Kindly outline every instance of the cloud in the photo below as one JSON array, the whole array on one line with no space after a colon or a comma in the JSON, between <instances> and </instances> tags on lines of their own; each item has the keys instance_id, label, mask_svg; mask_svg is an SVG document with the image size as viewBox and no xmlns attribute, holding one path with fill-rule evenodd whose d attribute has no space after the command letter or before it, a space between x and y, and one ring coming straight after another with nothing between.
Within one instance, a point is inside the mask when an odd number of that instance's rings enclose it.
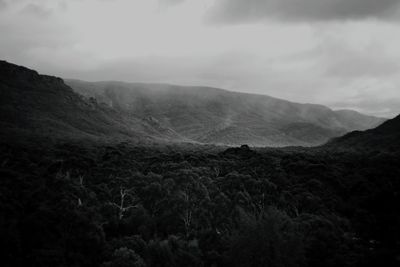
<instances>
[{"instance_id":1,"label":"cloud","mask_svg":"<svg viewBox=\"0 0 400 267\"><path fill-rule=\"evenodd\" d=\"M348 51L348 57L345 56L347 52L344 52L340 58L332 59L332 60L327 69L327 73L332 76L353 78L358 77L385 77L398 74L399 72L399 64L396 60L375 54L367 54L364 52L352 52Z\"/></svg>"},{"instance_id":2,"label":"cloud","mask_svg":"<svg viewBox=\"0 0 400 267\"><path fill-rule=\"evenodd\" d=\"M317 65L320 70L324 70L324 75L328 77L344 79L350 80L368 77L369 78L387 78L398 75L400 71L400 65L398 61L399 57L386 54L386 48L384 45L377 43L370 43L365 46L354 47L332 40L323 40L320 45L305 54L305 58L311 58L319 63Z\"/></svg>"},{"instance_id":3,"label":"cloud","mask_svg":"<svg viewBox=\"0 0 400 267\"><path fill-rule=\"evenodd\" d=\"M268 20L275 20L293 22L333 21L352 20L360 20L372 18L376 19L389 20L398 18L400 14L400 1L396 0L300 0L238 0L216 0L214 4L210 9L207 16L207 20L214 23L230 24L231 23L235 24L256 22Z\"/></svg>"},{"instance_id":4,"label":"cloud","mask_svg":"<svg viewBox=\"0 0 400 267\"><path fill-rule=\"evenodd\" d=\"M32 3L28 4L22 8L21 13L34 16L35 17L41 18L45 18L49 17L52 13L52 10L44 6Z\"/></svg>"},{"instance_id":5,"label":"cloud","mask_svg":"<svg viewBox=\"0 0 400 267\"><path fill-rule=\"evenodd\" d=\"M159 0L159 4L162 6L174 6L182 3L186 0Z\"/></svg>"},{"instance_id":6,"label":"cloud","mask_svg":"<svg viewBox=\"0 0 400 267\"><path fill-rule=\"evenodd\" d=\"M0 0L0 11L6 8L7 6L7 2L4 0Z\"/></svg>"},{"instance_id":7,"label":"cloud","mask_svg":"<svg viewBox=\"0 0 400 267\"><path fill-rule=\"evenodd\" d=\"M347 89L353 92L346 98L342 98L340 101L332 99L328 104L335 109L353 109L363 113L389 118L396 116L400 113L400 98L398 91L399 82L395 83L383 81L378 79L366 79L358 80L347 85Z\"/></svg>"},{"instance_id":8,"label":"cloud","mask_svg":"<svg viewBox=\"0 0 400 267\"><path fill-rule=\"evenodd\" d=\"M1 34L0 41L0 58L5 59L12 62L29 65L35 65L39 52L47 50L48 54L42 55L45 59L51 51L70 51L75 44L76 36L63 22L58 20L58 17L52 15L56 3L52 6L47 4L43 1L34 3L24 0L13 0L13 2L8 2L8 8L0 18L0 30Z\"/></svg>"},{"instance_id":9,"label":"cloud","mask_svg":"<svg viewBox=\"0 0 400 267\"><path fill-rule=\"evenodd\" d=\"M382 21L394 18L399 1L379 0L269 0L262 1L248 0L152 0L140 1L118 0L0 0L7 5L0 13L0 58L35 69L42 73L86 80L110 80L135 81L214 86L235 91L265 94L297 102L319 103L336 108L352 108L366 113L389 116L400 112L400 50L400 39L396 36L399 24ZM213 15L214 22L235 23L276 20L272 23L259 23L221 27L217 25L204 25L203 17ZM330 21L330 23L286 23L289 21ZM361 2L365 4L363 8L356 8ZM343 20L357 20L344 23Z\"/></svg>"},{"instance_id":10,"label":"cloud","mask_svg":"<svg viewBox=\"0 0 400 267\"><path fill-rule=\"evenodd\" d=\"M47 66L42 72L55 72L64 77L95 81L102 80L117 80L137 82L155 82L185 85L199 85L223 88L236 91L265 94L297 102L324 104L336 109L352 109L364 113L388 118L400 113L400 96L397 89L400 85L400 80L390 79L376 75L339 75L335 76L327 72L331 65L324 56L316 55L299 60L287 59L280 61L266 60L256 55L230 53L216 57L203 58L171 57L142 57L100 62L89 69L76 68L73 64L69 64L69 69L61 69L57 70L57 66Z\"/></svg>"}]
</instances>

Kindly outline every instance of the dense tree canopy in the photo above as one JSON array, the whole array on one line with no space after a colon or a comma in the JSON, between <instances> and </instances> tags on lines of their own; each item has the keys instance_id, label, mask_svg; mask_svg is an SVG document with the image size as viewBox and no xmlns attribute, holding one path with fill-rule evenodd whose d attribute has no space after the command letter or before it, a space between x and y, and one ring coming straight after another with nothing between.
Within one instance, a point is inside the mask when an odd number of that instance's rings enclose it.
<instances>
[{"instance_id":1,"label":"dense tree canopy","mask_svg":"<svg viewBox=\"0 0 400 267\"><path fill-rule=\"evenodd\" d=\"M399 191L400 187L400 154L396 152L334 152L321 149L264 149L254 150L246 146L225 149L209 146L134 146L127 143L105 145L93 143L68 143L48 144L42 145L1 144L0 167L0 241L3 266L224 266L395 266L399 263L400 221Z\"/></svg>"}]
</instances>

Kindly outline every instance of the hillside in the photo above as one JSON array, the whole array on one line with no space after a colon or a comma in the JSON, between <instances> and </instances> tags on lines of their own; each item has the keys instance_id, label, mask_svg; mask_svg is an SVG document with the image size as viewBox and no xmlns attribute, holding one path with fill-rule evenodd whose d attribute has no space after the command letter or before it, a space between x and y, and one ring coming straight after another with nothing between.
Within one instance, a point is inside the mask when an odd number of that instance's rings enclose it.
<instances>
[{"instance_id":1,"label":"hillside","mask_svg":"<svg viewBox=\"0 0 400 267\"><path fill-rule=\"evenodd\" d=\"M334 139L326 145L326 147L337 148L353 149L362 151L375 150L381 150L398 151L400 148L400 115L395 118L387 121L382 124L376 128L364 131L355 131L347 134L341 137Z\"/></svg>"},{"instance_id":2,"label":"hillside","mask_svg":"<svg viewBox=\"0 0 400 267\"><path fill-rule=\"evenodd\" d=\"M325 151L319 148L255 149L244 146L224 150L220 147L188 145L143 146L126 143L115 144L83 142L54 144L35 142L28 146L0 140L0 219L0 255L4 266L147 266L202 267L207 266L236 267L253 266L332 267L341 266L358 267L399 266L400 230L400 179L399 152L385 153L368 153L348 151Z\"/></svg>"},{"instance_id":3,"label":"hillside","mask_svg":"<svg viewBox=\"0 0 400 267\"><path fill-rule=\"evenodd\" d=\"M146 140L183 140L182 133L206 139L234 142L238 140L258 140L256 123L269 123L259 131L274 131L278 134L291 133L295 141L312 142L316 137L330 134L329 124L338 127L360 127L370 119L351 111L334 112L322 106L296 104L267 97L233 93L217 89L207 88L188 90L182 87L158 85L140 85L139 89L124 89L125 83L119 89L99 91L98 86L84 83L86 97L77 94L59 78L40 75L34 71L0 61L0 200L0 256L4 266L171 266L182 267L227 266L360 267L399 266L400 236L400 185L399 144L400 116L371 130L353 132L319 147L252 148L247 145L228 147L190 143L142 142ZM43 142L42 136L60 138L57 142ZM19 142L18 136L28 136L30 142ZM88 96L97 91L97 100ZM213 132L206 131L213 127L221 127ZM141 140L136 143L124 140ZM221 121L229 116L230 121Z\"/></svg>"},{"instance_id":4,"label":"hillside","mask_svg":"<svg viewBox=\"0 0 400 267\"><path fill-rule=\"evenodd\" d=\"M76 93L59 78L39 74L35 71L0 60L0 115L1 133L2 137L33 136L49 136L53 138L107 138L139 140L162 138L172 138L177 137L174 133L163 131L144 121L133 117L128 117L105 105L98 104L94 99L86 99Z\"/></svg>"},{"instance_id":5,"label":"hillside","mask_svg":"<svg viewBox=\"0 0 400 267\"><path fill-rule=\"evenodd\" d=\"M158 84L149 84L113 82L102 82L92 83L73 80L64 81L59 78L39 74L33 70L0 61L0 112L3 137L31 136L45 136L53 138L99 138L111 140L119 140L142 141L146 140L177 141L231 145L247 144L253 146L309 146L322 144L328 140L354 130L364 130L380 124L384 119L364 115L353 111L335 111L320 105L300 104L265 96L231 92L220 89L205 87L189 87Z\"/></svg>"},{"instance_id":6,"label":"hillside","mask_svg":"<svg viewBox=\"0 0 400 267\"><path fill-rule=\"evenodd\" d=\"M235 145L246 144L257 146L285 146L294 145L309 146L321 144L332 138L354 130L363 130L377 126L384 121L383 119L365 115L352 111L334 111L322 105L304 104L299 104L267 96L232 92L220 89L207 87L195 87L160 84L127 83L119 82L87 82L67 79L66 83L77 92L88 97L95 97L97 101L105 104L130 116L149 119L164 127L173 131L190 140L207 143Z\"/></svg>"}]
</instances>

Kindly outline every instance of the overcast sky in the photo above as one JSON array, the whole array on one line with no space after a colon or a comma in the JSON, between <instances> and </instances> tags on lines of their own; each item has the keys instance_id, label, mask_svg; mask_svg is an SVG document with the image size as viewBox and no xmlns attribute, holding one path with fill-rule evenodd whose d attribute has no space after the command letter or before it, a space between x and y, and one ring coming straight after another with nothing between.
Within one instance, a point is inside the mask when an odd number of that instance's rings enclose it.
<instances>
[{"instance_id":1,"label":"overcast sky","mask_svg":"<svg viewBox=\"0 0 400 267\"><path fill-rule=\"evenodd\" d=\"M214 86L236 91L265 94L298 102L325 104L335 109L346 108L380 116L392 117L400 112L400 0L395 0L0 0L0 58L18 64L33 68L42 73L86 80L118 80Z\"/></svg>"}]
</instances>

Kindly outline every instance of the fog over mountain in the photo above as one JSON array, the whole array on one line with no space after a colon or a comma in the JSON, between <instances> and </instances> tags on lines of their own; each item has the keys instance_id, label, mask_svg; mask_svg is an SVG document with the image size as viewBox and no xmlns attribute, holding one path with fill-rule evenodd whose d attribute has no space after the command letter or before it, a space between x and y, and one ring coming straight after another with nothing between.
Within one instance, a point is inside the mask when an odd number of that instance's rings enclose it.
<instances>
[{"instance_id":1,"label":"fog over mountain","mask_svg":"<svg viewBox=\"0 0 400 267\"><path fill-rule=\"evenodd\" d=\"M4 266L84 266L197 267L212 266L231 267L264 266L317 267L324 266L375 267L384 266L397 267L399 262L400 218L400 116L385 121L350 110L334 111L322 105L300 104L263 95L233 92L216 88L144 83L64 81L60 78L41 74L28 68L0 61L0 257ZM359 130L338 136L355 129L364 129L378 125L375 129ZM325 142L332 137L326 144L308 147ZM298 145L289 147L272 146Z\"/></svg>"},{"instance_id":2,"label":"fog over mountain","mask_svg":"<svg viewBox=\"0 0 400 267\"><path fill-rule=\"evenodd\" d=\"M333 109L350 109L374 116L393 118L400 112L399 77L400 59L398 31L400 3L395 0L246 0L153 0L139 1L117 0L1 0L0 5L0 58L53 76L90 81L111 80L129 82L161 83L222 88L238 92L262 94L295 102L321 104Z\"/></svg>"},{"instance_id":3,"label":"fog over mountain","mask_svg":"<svg viewBox=\"0 0 400 267\"><path fill-rule=\"evenodd\" d=\"M0 267L71 267L400 267L400 0L0 0Z\"/></svg>"},{"instance_id":4,"label":"fog over mountain","mask_svg":"<svg viewBox=\"0 0 400 267\"><path fill-rule=\"evenodd\" d=\"M375 127L385 119L365 115L349 110L342 110L334 111L322 105L300 104L267 96L232 92L216 88L204 87L193 87L162 84L149 84L114 82L86 82L74 80L67 80L66 83L77 92L88 97L94 97L99 103L103 103L129 116L143 119L149 123L176 133L184 139L198 142L231 145L249 144L255 146L278 146L301 145L306 146L322 144L332 138L354 130L363 130Z\"/></svg>"},{"instance_id":5,"label":"fog over mountain","mask_svg":"<svg viewBox=\"0 0 400 267\"><path fill-rule=\"evenodd\" d=\"M400 147L400 115L395 118L387 121L375 128L364 131L355 131L347 134L341 137L331 140L325 147L344 148L342 149L351 148L360 151L375 151L379 150L394 151L394 152L399 151Z\"/></svg>"},{"instance_id":6,"label":"fog over mountain","mask_svg":"<svg viewBox=\"0 0 400 267\"><path fill-rule=\"evenodd\" d=\"M1 97L0 106L0 123L2 128L1 135L6 139L19 137L31 139L40 138L62 139L73 140L80 139L125 140L135 141L158 140L179 140L177 135L167 131L160 131L139 117L126 116L111 108L85 98L73 92L71 88L67 86L61 78L39 74L35 71L0 60L0 93Z\"/></svg>"},{"instance_id":7,"label":"fog over mountain","mask_svg":"<svg viewBox=\"0 0 400 267\"><path fill-rule=\"evenodd\" d=\"M189 142L211 144L234 145L248 144L254 146L307 146L323 144L332 138L354 130L363 130L372 128L383 122L385 119L365 115L349 110L334 111L321 105L299 104L267 96L232 92L216 88L202 87L190 87L162 84L133 84L118 82L101 82L93 83L74 80L68 80L66 84L59 78L39 74L33 70L1 61L0 66L1 111L3 134L21 134L73 139L86 138L96 138L143 141L147 140L160 141Z\"/></svg>"}]
</instances>

